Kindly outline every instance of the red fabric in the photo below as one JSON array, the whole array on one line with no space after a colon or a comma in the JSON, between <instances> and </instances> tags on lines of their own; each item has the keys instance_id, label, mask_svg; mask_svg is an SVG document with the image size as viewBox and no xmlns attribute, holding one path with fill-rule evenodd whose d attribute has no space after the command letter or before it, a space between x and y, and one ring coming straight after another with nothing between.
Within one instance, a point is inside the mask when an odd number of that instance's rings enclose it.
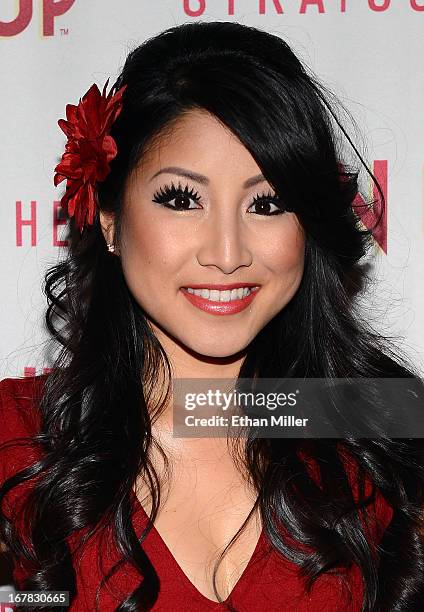
<instances>
[{"instance_id":1,"label":"red fabric","mask_svg":"<svg viewBox=\"0 0 424 612\"><path fill-rule=\"evenodd\" d=\"M303 583L297 571L297 567L273 551L262 533L252 557L228 599L236 612L312 612L316 610L320 612L360 612L362 603L363 589L359 569L355 566L349 570L343 570L343 579L335 575L325 575L319 578L309 596L304 592ZM38 455L24 447L12 450L4 444L9 440L35 432L39 423L35 398L46 376L21 379L6 379L0 382L0 485L10 476L33 462ZM157 612L176 611L200 612L227 609L225 605L211 601L199 592L185 575L154 527L146 537L143 546L160 579L160 593L156 603L152 609ZM71 612L93 612L96 608L96 591L102 577L120 557L109 530L90 539L78 554L73 556L77 582L77 595L70 608ZM99 609L103 612L113 611L143 580L127 561L100 592ZM392 511L380 494L375 505L377 522L371 536L378 541L392 517ZM136 533L139 537L147 523L147 516L133 492L134 513L132 519ZM25 483L6 497L6 511L17 510L29 485ZM23 581L29 570L15 563L14 576L16 588L22 589ZM67 540L73 552L81 534L75 533Z\"/></svg>"}]
</instances>

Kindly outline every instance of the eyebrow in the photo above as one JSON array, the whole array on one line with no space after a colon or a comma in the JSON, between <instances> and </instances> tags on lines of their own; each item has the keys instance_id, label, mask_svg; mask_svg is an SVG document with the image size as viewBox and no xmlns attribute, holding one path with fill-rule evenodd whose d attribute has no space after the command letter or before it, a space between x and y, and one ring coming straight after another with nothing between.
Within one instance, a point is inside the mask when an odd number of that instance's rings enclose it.
<instances>
[{"instance_id":1,"label":"eyebrow","mask_svg":"<svg viewBox=\"0 0 424 612\"><path fill-rule=\"evenodd\" d=\"M150 182L159 175L165 173L169 173L188 178L203 185L209 185L210 181L206 176L199 174L177 166L169 166L171 167L166 167L160 170L151 177ZM243 187L246 189L251 187L266 180L263 174L259 174L248 179L244 182Z\"/></svg>"}]
</instances>

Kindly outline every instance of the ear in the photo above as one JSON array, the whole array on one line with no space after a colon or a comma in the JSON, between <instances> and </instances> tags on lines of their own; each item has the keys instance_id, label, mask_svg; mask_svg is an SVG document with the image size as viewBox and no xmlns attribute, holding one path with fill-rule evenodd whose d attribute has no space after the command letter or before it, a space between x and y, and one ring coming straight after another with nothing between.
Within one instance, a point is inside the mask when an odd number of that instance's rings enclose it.
<instances>
[{"instance_id":1,"label":"ear","mask_svg":"<svg viewBox=\"0 0 424 612\"><path fill-rule=\"evenodd\" d=\"M106 243L114 243L115 232L114 213L104 211L100 209L99 214L100 222L102 230Z\"/></svg>"}]
</instances>

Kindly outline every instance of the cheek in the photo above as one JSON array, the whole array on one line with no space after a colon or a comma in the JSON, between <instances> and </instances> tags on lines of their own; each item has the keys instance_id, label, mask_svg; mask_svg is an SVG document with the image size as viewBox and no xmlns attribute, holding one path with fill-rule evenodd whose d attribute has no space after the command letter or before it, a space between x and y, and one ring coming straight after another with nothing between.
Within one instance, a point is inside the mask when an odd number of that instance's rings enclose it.
<instances>
[{"instance_id":1,"label":"cheek","mask_svg":"<svg viewBox=\"0 0 424 612\"><path fill-rule=\"evenodd\" d=\"M125 276L132 287L140 289L138 292L155 288L155 293L163 287L169 287L169 277L174 275L186 257L184 245L188 243L181 238L181 231L178 227L173 228L168 222L165 233L163 218L152 215L140 215L136 218L127 219L122 235L122 241L121 258Z\"/></svg>"},{"instance_id":2,"label":"cheek","mask_svg":"<svg viewBox=\"0 0 424 612\"><path fill-rule=\"evenodd\" d=\"M265 249L263 253L264 258L263 260L266 266L284 287L299 284L303 273L304 265L305 241L303 231L295 219L290 219L282 231L276 231L266 242Z\"/></svg>"},{"instance_id":3,"label":"cheek","mask_svg":"<svg viewBox=\"0 0 424 612\"><path fill-rule=\"evenodd\" d=\"M275 315L290 302L300 286L303 275L305 255L305 243L303 231L295 225L295 226L284 232L283 236L279 235L279 239L268 242L266 266L273 280L271 284L273 297L272 304L271 315Z\"/></svg>"}]
</instances>

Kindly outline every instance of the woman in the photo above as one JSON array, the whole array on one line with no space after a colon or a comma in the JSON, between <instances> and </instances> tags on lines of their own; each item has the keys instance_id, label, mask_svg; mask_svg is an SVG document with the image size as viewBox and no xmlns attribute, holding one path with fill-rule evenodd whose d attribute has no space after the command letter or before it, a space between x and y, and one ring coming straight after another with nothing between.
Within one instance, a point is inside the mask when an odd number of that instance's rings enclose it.
<instances>
[{"instance_id":1,"label":"woman","mask_svg":"<svg viewBox=\"0 0 424 612\"><path fill-rule=\"evenodd\" d=\"M417 375L391 345L361 322L353 304L364 274L359 263L373 239L370 231L361 228L355 202L358 172L347 172L339 150L337 124L361 160L331 106L328 93L308 74L283 39L235 22L196 22L168 29L131 52L111 93L92 87L78 106L67 106L67 121L58 122L69 139L54 182L67 181L63 203L70 215L69 258L47 271L44 288L50 304L45 318L53 339L63 345L50 374L22 381L7 379L1 383L3 411L0 536L14 561L14 581L19 589L69 591L72 610L356 610L422 610L424 595L422 521L424 478L420 446L407 439L266 439L251 434L244 440L173 438L171 381L182 378L407 378ZM11 439L37 434L33 444L11 446Z\"/></svg>"}]
</instances>

